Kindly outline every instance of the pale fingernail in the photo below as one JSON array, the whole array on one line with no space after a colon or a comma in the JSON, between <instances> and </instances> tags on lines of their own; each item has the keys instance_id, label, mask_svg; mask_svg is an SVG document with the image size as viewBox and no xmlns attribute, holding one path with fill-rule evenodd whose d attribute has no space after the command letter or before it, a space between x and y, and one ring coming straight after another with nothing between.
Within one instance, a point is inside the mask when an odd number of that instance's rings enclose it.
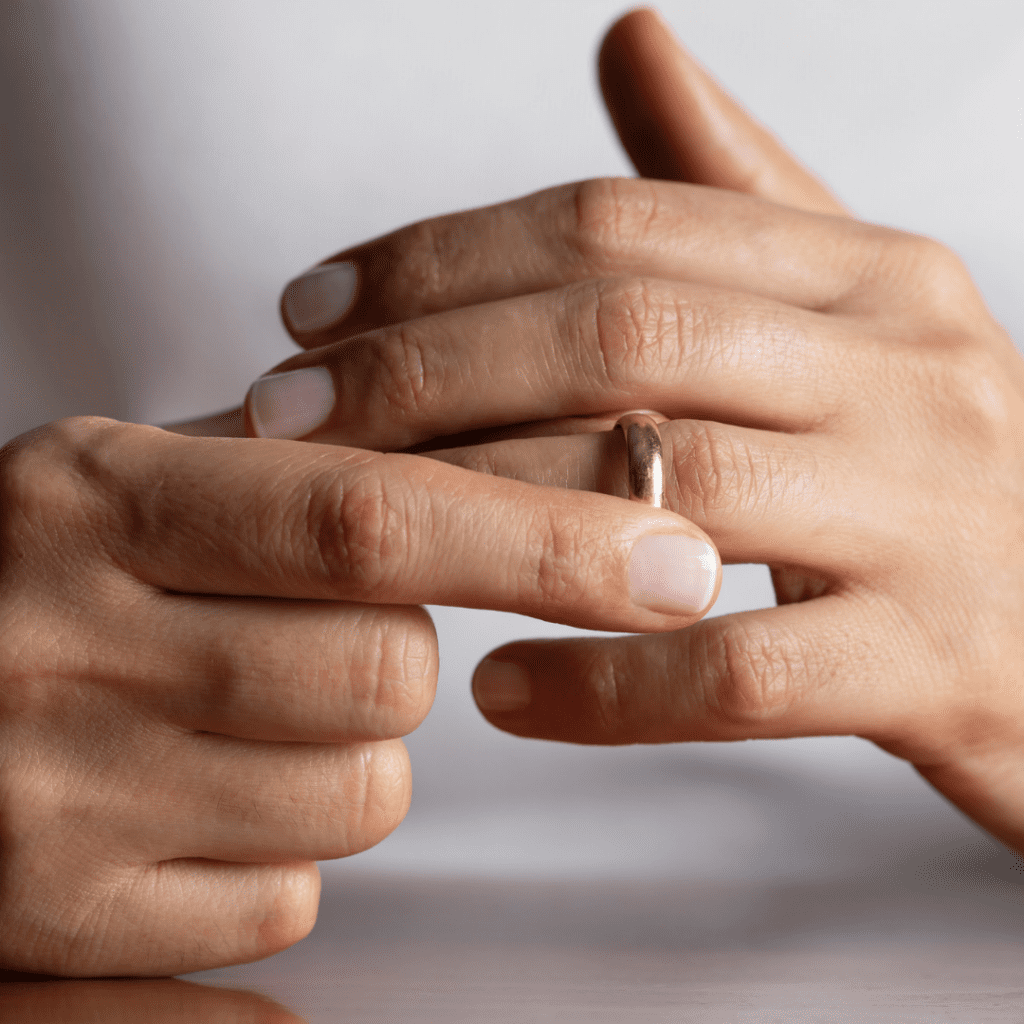
<instances>
[{"instance_id":1,"label":"pale fingernail","mask_svg":"<svg viewBox=\"0 0 1024 1024\"><path fill-rule=\"evenodd\" d=\"M289 283L284 290L282 301L283 311L291 329L301 334L325 329L343 318L350 306L356 290L357 272L355 264L342 262L322 265L311 270Z\"/></svg>"},{"instance_id":2,"label":"pale fingernail","mask_svg":"<svg viewBox=\"0 0 1024 1024\"><path fill-rule=\"evenodd\" d=\"M679 534L649 534L638 539L631 552L628 568L630 590L633 602L652 610L669 614L696 614L704 611L711 602L718 576L718 559L712 546L697 538Z\"/></svg>"},{"instance_id":3,"label":"pale fingernail","mask_svg":"<svg viewBox=\"0 0 1024 1024\"><path fill-rule=\"evenodd\" d=\"M332 376L325 367L310 367L263 376L251 386L246 400L252 424L258 437L288 439L298 438L310 433L328 419L335 405L335 394Z\"/></svg>"},{"instance_id":4,"label":"pale fingernail","mask_svg":"<svg viewBox=\"0 0 1024 1024\"><path fill-rule=\"evenodd\" d=\"M531 684L529 674L519 665L487 658L480 663L473 676L472 689L474 699L480 709L486 712L508 712L519 711L527 707L531 701Z\"/></svg>"}]
</instances>

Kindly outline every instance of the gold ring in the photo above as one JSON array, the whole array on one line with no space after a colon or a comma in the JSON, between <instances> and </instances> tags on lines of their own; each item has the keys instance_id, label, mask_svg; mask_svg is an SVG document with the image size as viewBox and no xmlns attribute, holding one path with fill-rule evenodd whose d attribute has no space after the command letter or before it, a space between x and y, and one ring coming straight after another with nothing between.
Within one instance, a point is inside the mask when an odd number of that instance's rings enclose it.
<instances>
[{"instance_id":1,"label":"gold ring","mask_svg":"<svg viewBox=\"0 0 1024 1024\"><path fill-rule=\"evenodd\" d=\"M657 508L663 507L664 493L664 481L661 439L658 423L668 420L659 413L648 410L636 410L620 416L615 426L622 431L626 444L628 460L628 492L630 500L641 502Z\"/></svg>"}]
</instances>

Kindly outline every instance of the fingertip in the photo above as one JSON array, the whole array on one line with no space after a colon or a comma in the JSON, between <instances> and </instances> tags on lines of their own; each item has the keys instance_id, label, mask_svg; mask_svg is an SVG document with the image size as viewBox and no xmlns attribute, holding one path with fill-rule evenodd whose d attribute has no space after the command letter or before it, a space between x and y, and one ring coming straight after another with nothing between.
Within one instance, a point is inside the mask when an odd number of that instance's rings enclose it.
<instances>
[{"instance_id":1,"label":"fingertip","mask_svg":"<svg viewBox=\"0 0 1024 1024\"><path fill-rule=\"evenodd\" d=\"M363 801L364 810L360 823L360 841L357 848L350 848L350 854L375 846L393 832L403 821L411 805L412 789L411 764L405 744L398 739L368 743L365 755L365 787Z\"/></svg>"},{"instance_id":2,"label":"fingertip","mask_svg":"<svg viewBox=\"0 0 1024 1024\"><path fill-rule=\"evenodd\" d=\"M350 261L334 260L312 268L287 284L280 299L280 312L287 330L296 339L305 339L335 327L348 315L354 304L359 282L359 274L356 265Z\"/></svg>"},{"instance_id":3,"label":"fingertip","mask_svg":"<svg viewBox=\"0 0 1024 1024\"><path fill-rule=\"evenodd\" d=\"M532 683L530 673L520 664L490 655L480 662L474 673L471 686L474 699L481 712L486 716L524 711L530 705L532 697Z\"/></svg>"},{"instance_id":4,"label":"fingertip","mask_svg":"<svg viewBox=\"0 0 1024 1024\"><path fill-rule=\"evenodd\" d=\"M295 369L269 373L257 379L250 387L244 403L246 431L251 437L288 439L301 439L327 423L334 411L336 400L334 381L330 370L322 366L306 366Z\"/></svg>"},{"instance_id":5,"label":"fingertip","mask_svg":"<svg viewBox=\"0 0 1024 1024\"><path fill-rule=\"evenodd\" d=\"M321 880L320 872L317 864L311 861L281 865L278 892L271 901L257 929L257 956L253 959L260 959L285 950L308 936L315 925L318 915Z\"/></svg>"}]
</instances>

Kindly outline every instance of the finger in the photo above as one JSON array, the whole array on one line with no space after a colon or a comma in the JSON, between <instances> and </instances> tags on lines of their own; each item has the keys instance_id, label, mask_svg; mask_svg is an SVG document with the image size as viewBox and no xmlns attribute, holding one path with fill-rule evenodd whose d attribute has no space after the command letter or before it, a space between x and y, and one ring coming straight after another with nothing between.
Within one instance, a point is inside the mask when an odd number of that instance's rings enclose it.
<instances>
[{"instance_id":1,"label":"finger","mask_svg":"<svg viewBox=\"0 0 1024 1024\"><path fill-rule=\"evenodd\" d=\"M848 477L841 454L826 436L779 434L706 421L678 420L661 424L666 505L714 537L724 563L784 563L847 576L860 570L869 571L852 531L863 528L863 517L852 515L853 500L837 492L835 481ZM480 472L547 485L626 496L628 469L621 433L606 427L600 432L508 440L430 452L430 457Z\"/></svg>"},{"instance_id":2,"label":"finger","mask_svg":"<svg viewBox=\"0 0 1024 1024\"><path fill-rule=\"evenodd\" d=\"M396 738L413 731L427 714L434 697L438 668L437 639L430 617L423 608L322 602L223 599L161 594L154 598L151 620L157 624L145 641L150 664L145 679L150 706L159 709L161 719L181 728L254 740L334 743ZM121 658L114 663L137 673L137 658ZM132 689L141 696L137 675ZM138 645L137 631L130 639Z\"/></svg>"},{"instance_id":3,"label":"finger","mask_svg":"<svg viewBox=\"0 0 1024 1024\"><path fill-rule=\"evenodd\" d=\"M665 21L652 9L640 9L629 13L611 26L599 54L599 75L605 102L624 147L641 176L690 182L753 194L787 206L830 214L841 214L846 211L829 190L796 160L773 135L746 113L680 45Z\"/></svg>"},{"instance_id":4,"label":"finger","mask_svg":"<svg viewBox=\"0 0 1024 1024\"><path fill-rule=\"evenodd\" d=\"M601 414L637 407L654 408L671 418L702 418L781 430L804 430L816 425L840 408L860 360L874 353L862 323L797 309L741 293L641 278L584 282L558 290L426 317L292 358L255 383L247 398L248 429L259 436L285 436L395 450L461 431L535 420ZM834 372L837 364L849 369L842 378Z\"/></svg>"},{"instance_id":5,"label":"finger","mask_svg":"<svg viewBox=\"0 0 1024 1024\"><path fill-rule=\"evenodd\" d=\"M126 573L142 586L179 592L405 604L441 603L506 610L599 628L638 631L675 628L699 617L712 601L721 575L715 549L700 532L675 514L602 495L583 495L488 477L429 459L288 442L182 437L152 428L86 419L51 425L8 472L31 486L45 466L46 489L65 488L71 506L92 525L97 560L108 565L120 587Z\"/></svg>"},{"instance_id":6,"label":"finger","mask_svg":"<svg viewBox=\"0 0 1024 1024\"><path fill-rule=\"evenodd\" d=\"M736 289L811 309L830 309L863 284L863 267L895 233L875 227L777 206L745 195L681 183L620 178L584 181L545 190L511 202L422 221L341 253L291 282L283 292L282 319L295 341L310 349L378 327L442 311L542 291L589 278L636 274Z\"/></svg>"},{"instance_id":7,"label":"finger","mask_svg":"<svg viewBox=\"0 0 1024 1024\"><path fill-rule=\"evenodd\" d=\"M122 845L150 859L200 858L238 863L269 863L332 859L352 855L376 845L396 828L407 812L411 795L411 776L407 752L400 739L359 744L255 743L222 736L196 734L182 737L171 763L147 780L145 821L127 820L122 827ZM160 820L160 830L153 830L153 820Z\"/></svg>"},{"instance_id":8,"label":"finger","mask_svg":"<svg viewBox=\"0 0 1024 1024\"><path fill-rule=\"evenodd\" d=\"M494 652L478 666L472 686L479 708L493 725L517 735L588 744L656 743L839 734L883 737L908 715L927 716L931 711L929 697L914 689L911 707L892 685L894 666L887 662L889 646L878 632L877 606L869 618L861 602L847 594L835 594L801 604L711 619L675 633L639 638L535 641L512 644Z\"/></svg>"},{"instance_id":9,"label":"finger","mask_svg":"<svg viewBox=\"0 0 1024 1024\"><path fill-rule=\"evenodd\" d=\"M48 968L54 972L82 976L101 974L114 977L176 975L263 959L292 945L307 935L315 923L320 889L319 871L314 863L243 865L177 860L149 866L111 883L120 898L99 900L90 894L83 894L79 921L68 915L66 940L54 948L70 947L76 966L70 971L57 962ZM120 951L110 942L91 944L103 959L92 966L89 949L82 946L94 931L83 924L98 917L105 922L104 935L124 935Z\"/></svg>"}]
</instances>

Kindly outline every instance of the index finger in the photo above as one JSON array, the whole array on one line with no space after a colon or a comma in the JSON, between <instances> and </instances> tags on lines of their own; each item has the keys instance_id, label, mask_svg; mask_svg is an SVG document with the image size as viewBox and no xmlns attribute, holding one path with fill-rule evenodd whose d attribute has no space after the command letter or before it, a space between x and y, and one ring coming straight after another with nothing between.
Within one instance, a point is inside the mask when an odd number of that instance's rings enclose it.
<instances>
[{"instance_id":1,"label":"index finger","mask_svg":"<svg viewBox=\"0 0 1024 1024\"><path fill-rule=\"evenodd\" d=\"M721 575L717 552L701 530L675 514L604 495L572 492L483 475L426 458L286 441L183 437L153 428L100 421L77 440L76 474L82 485L101 497L98 514L105 528L96 532L110 562L142 583L177 592L404 604L435 603L506 610L597 629L652 631L674 628L697 619L713 601Z\"/></svg>"}]
</instances>

